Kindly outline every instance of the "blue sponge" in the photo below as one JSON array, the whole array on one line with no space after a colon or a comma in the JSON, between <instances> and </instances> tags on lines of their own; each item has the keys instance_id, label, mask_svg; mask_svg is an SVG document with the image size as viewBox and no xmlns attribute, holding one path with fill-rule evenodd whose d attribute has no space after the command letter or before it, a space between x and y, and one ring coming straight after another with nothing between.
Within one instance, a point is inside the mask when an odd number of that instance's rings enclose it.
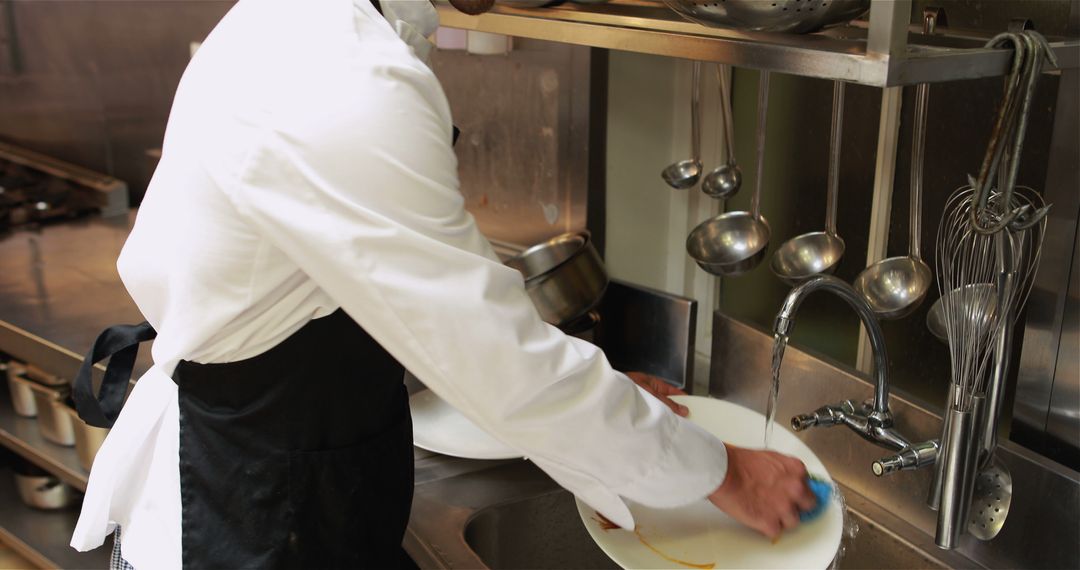
<instances>
[{"instance_id":1,"label":"blue sponge","mask_svg":"<svg viewBox=\"0 0 1080 570\"><path fill-rule=\"evenodd\" d=\"M834 492L834 488L832 484L811 475L808 479L808 484L810 489L817 499L817 503L811 510L800 512L800 521L804 523L811 521L819 517L827 508L832 498Z\"/></svg>"}]
</instances>

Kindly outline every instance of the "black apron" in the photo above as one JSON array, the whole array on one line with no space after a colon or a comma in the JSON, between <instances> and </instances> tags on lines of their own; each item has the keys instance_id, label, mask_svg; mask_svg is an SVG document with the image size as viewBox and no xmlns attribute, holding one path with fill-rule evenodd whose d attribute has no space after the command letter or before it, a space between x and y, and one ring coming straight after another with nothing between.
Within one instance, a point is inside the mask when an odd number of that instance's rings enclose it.
<instances>
[{"instance_id":1,"label":"black apron","mask_svg":"<svg viewBox=\"0 0 1080 570\"><path fill-rule=\"evenodd\" d=\"M413 476L411 421L401 365L340 309L332 315L312 321L268 352L246 360L218 365L181 361L172 376L178 387L180 422L179 461L182 509L182 555L185 568L393 568L407 562L400 547L411 507ZM153 329L145 324L109 328L99 337L77 378L74 391L80 416L91 425L109 427L119 411L139 342L153 337ZM112 358L99 395L92 394L91 366L111 354Z\"/></svg>"}]
</instances>

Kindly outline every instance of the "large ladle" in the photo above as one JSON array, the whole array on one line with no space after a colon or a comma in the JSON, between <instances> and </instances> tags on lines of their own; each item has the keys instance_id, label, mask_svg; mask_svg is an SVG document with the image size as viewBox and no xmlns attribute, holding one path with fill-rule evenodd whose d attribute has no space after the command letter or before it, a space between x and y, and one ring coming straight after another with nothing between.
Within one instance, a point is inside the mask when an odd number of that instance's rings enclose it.
<instances>
[{"instance_id":1,"label":"large ladle","mask_svg":"<svg viewBox=\"0 0 1080 570\"><path fill-rule=\"evenodd\" d=\"M733 197L738 191L741 186L742 176L740 168L736 164L734 149L733 119L728 86L727 76L722 66L718 64L716 68L719 90L721 118L724 129L724 140L726 152L726 160L706 175L702 183L702 191L708 196L719 199L727 199Z\"/></svg>"},{"instance_id":2,"label":"large ladle","mask_svg":"<svg viewBox=\"0 0 1080 570\"><path fill-rule=\"evenodd\" d=\"M828 274L833 272L845 250L845 241L838 236L836 225L840 150L842 138L844 95L844 82L835 80L833 87L833 99L828 174L828 187L825 224L825 231L806 233L790 239L774 252L771 263L771 269L780 279L791 285L795 285L818 274Z\"/></svg>"},{"instance_id":3,"label":"large ladle","mask_svg":"<svg viewBox=\"0 0 1080 570\"><path fill-rule=\"evenodd\" d=\"M683 190L693 187L698 181L703 170L700 153L700 119L701 61L694 61L692 66L691 89L691 158L671 164L662 171L661 176L666 183L674 189Z\"/></svg>"},{"instance_id":4,"label":"large ladle","mask_svg":"<svg viewBox=\"0 0 1080 570\"><path fill-rule=\"evenodd\" d=\"M877 262L862 271L854 282L854 287L869 303L880 319L897 319L909 315L921 304L932 284L932 271L920 256L921 212L926 121L928 106L929 84L919 84L916 90L911 172L909 256L888 258Z\"/></svg>"},{"instance_id":5,"label":"large ladle","mask_svg":"<svg viewBox=\"0 0 1080 570\"><path fill-rule=\"evenodd\" d=\"M770 73L762 70L759 82L756 146L757 156L755 188L751 202L751 212L739 211L725 213L702 222L689 234L686 245L687 251L703 270L715 275L734 276L752 269L763 259L768 246L771 232L768 223L760 213L760 197L763 184L766 130Z\"/></svg>"}]
</instances>

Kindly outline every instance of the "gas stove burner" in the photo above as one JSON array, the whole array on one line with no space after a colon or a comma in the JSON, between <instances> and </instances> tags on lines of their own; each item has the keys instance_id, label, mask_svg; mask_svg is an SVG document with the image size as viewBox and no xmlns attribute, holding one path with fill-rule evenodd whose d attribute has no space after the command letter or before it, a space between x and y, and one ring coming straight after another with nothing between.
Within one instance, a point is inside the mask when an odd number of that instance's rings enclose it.
<instances>
[{"instance_id":1,"label":"gas stove burner","mask_svg":"<svg viewBox=\"0 0 1080 570\"><path fill-rule=\"evenodd\" d=\"M122 181L24 149L0 142L0 232L24 226L32 226L63 221L96 213L104 215L117 215L127 212L127 187Z\"/></svg>"}]
</instances>

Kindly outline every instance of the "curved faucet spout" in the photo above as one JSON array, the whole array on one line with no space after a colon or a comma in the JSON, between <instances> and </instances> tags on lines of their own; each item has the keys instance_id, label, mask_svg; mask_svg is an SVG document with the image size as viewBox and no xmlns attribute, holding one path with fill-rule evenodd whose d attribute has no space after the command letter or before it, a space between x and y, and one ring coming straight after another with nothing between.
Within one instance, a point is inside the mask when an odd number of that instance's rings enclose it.
<instances>
[{"instance_id":1,"label":"curved faucet spout","mask_svg":"<svg viewBox=\"0 0 1080 570\"><path fill-rule=\"evenodd\" d=\"M891 422L888 411L889 389L888 362L885 338L879 323L872 309L865 299L850 285L838 278L821 274L793 288L787 296L775 320L774 333L787 338L793 326L795 314L805 298L817 291L832 293L847 302L857 313L868 333L873 353L874 365L873 375L875 386L873 410L869 417L872 423L876 423L876 427L888 427Z\"/></svg>"}]
</instances>

